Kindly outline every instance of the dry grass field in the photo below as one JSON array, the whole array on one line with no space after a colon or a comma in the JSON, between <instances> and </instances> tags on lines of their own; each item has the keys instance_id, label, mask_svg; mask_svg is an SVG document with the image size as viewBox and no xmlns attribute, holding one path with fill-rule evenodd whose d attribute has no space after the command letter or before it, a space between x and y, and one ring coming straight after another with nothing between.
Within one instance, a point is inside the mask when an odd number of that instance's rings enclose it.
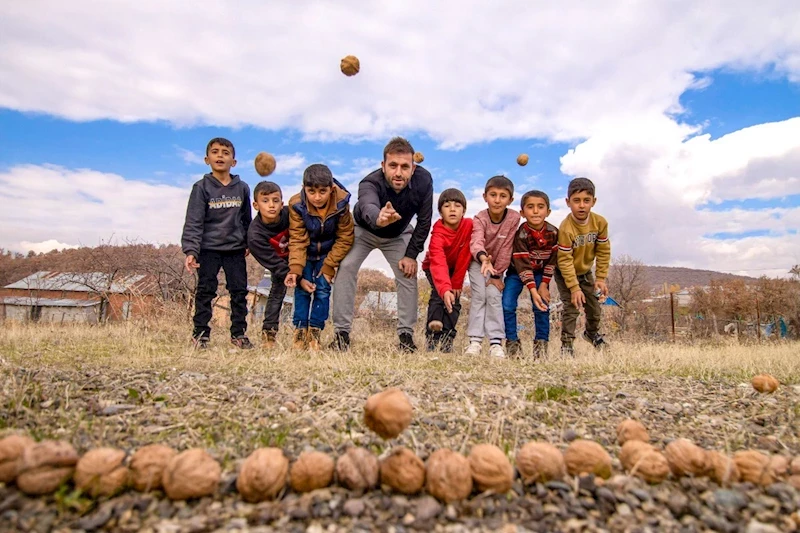
<instances>
[{"instance_id":1,"label":"dry grass field","mask_svg":"<svg viewBox=\"0 0 800 533\"><path fill-rule=\"evenodd\" d=\"M748 447L789 456L800 455L800 347L797 343L677 345L628 344L616 340L611 351L600 353L579 341L574 358L561 358L555 341L547 361L501 360L461 355L462 338L455 353L397 353L395 332L359 322L352 352L293 352L288 329L280 332L280 349L241 351L229 345L224 331L213 332L211 349L198 353L188 346L186 323L156 324L133 323L100 327L3 324L0 335L0 437L20 430L38 438L68 439L81 452L103 445L131 450L155 441L180 449L202 446L223 464L224 477L218 496L193 503L146 500L128 494L106 503L93 501L67 487L50 497L33 500L21 496L12 487L0 488L0 514L23 528L66 531L99 528L129 531L212 531L233 526L258 530L498 530L629 530L638 526L667 531L714 529L705 518L721 514L714 506L716 490L708 480L673 480L651 487L619 475L620 492L613 506L578 511L580 495L576 486L571 500L556 487L540 487L538 495L521 487L505 496L475 496L470 501L437 509L428 497L398 497L377 489L345 508L352 497L338 487L309 498L288 493L278 502L253 506L237 500L233 483L239 463L259 446L280 446L290 459L310 447L338 456L350 443L367 447L379 455L399 444L409 447L424 459L436 448L449 447L467 454L474 443L496 443L512 459L525 442L544 439L563 450L574 438L596 439L616 458L615 425L624 418L633 417L646 424L657 447L679 437L690 438L703 447L731 453ZM392 442L383 441L362 425L363 403L369 395L388 386L400 386L411 398L415 415L410 427ZM794 507L772 509L761 498L779 499L760 488L743 486L748 503L721 517L735 529L754 521L785 530L800 501L794 491ZM758 395L748 382L756 373L770 373L782 381L777 393ZM646 508L641 491L650 491L653 509ZM670 501L686 497L689 504L672 509ZM639 489L638 507L624 495ZM134 498L126 508L116 500ZM624 473L615 458L614 474Z\"/></svg>"}]
</instances>

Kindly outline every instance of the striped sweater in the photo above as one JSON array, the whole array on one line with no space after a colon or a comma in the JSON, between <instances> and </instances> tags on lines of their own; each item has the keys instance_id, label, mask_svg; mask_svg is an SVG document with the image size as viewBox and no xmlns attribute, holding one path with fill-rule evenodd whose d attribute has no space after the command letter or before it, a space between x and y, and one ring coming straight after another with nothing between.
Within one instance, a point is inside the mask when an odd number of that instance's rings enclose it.
<instances>
[{"instance_id":1,"label":"striped sweater","mask_svg":"<svg viewBox=\"0 0 800 533\"><path fill-rule=\"evenodd\" d=\"M559 227L558 242L558 268L571 292L576 292L580 290L579 282L577 276L589 273L596 259L596 266L595 279L604 280L608 277L611 254L611 246L608 235L608 224L605 218L591 211L587 222L583 225L578 224L571 214L566 217Z\"/></svg>"},{"instance_id":2,"label":"striped sweater","mask_svg":"<svg viewBox=\"0 0 800 533\"><path fill-rule=\"evenodd\" d=\"M534 277L534 272L542 272L542 283L548 285L554 274L558 253L558 229L547 221L541 230L534 229L525 221L516 232L513 244L513 264L521 280L528 288L533 290L537 289Z\"/></svg>"},{"instance_id":3,"label":"striped sweater","mask_svg":"<svg viewBox=\"0 0 800 533\"><path fill-rule=\"evenodd\" d=\"M498 276L502 275L511 263L514 234L521 219L519 211L507 209L503 218L500 222L494 223L491 219L487 208L477 214L473 220L473 229L470 248L472 256L479 263L482 255L487 254L492 257L492 264Z\"/></svg>"}]
</instances>

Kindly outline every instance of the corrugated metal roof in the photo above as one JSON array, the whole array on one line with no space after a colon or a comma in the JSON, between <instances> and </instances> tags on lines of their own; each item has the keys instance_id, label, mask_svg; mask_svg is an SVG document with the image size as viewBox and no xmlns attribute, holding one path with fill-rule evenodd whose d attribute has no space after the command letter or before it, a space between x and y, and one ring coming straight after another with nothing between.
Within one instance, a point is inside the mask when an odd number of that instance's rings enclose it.
<instances>
[{"instance_id":1,"label":"corrugated metal roof","mask_svg":"<svg viewBox=\"0 0 800 533\"><path fill-rule=\"evenodd\" d=\"M29 306L54 307L92 307L100 304L100 300L59 299L38 298L26 297L5 297L0 300L4 305Z\"/></svg>"},{"instance_id":2,"label":"corrugated metal roof","mask_svg":"<svg viewBox=\"0 0 800 533\"><path fill-rule=\"evenodd\" d=\"M4 287L9 289L67 291L80 292L97 292L104 291L114 293L124 293L136 288L137 284L141 285L147 276L141 274L125 276L116 276L109 290L108 285L109 275L101 272L79 273L44 271L39 271Z\"/></svg>"}]
</instances>

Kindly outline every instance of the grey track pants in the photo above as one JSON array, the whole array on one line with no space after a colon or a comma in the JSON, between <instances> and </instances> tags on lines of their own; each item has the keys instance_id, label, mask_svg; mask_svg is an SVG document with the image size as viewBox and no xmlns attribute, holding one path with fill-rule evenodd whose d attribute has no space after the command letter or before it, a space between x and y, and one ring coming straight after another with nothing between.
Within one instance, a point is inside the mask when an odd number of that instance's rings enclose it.
<instances>
[{"instance_id":1,"label":"grey track pants","mask_svg":"<svg viewBox=\"0 0 800 533\"><path fill-rule=\"evenodd\" d=\"M332 303L334 328L336 332L350 332L353 320L358 271L370 252L376 249L381 251L393 270L396 282L398 298L398 333L412 333L417 320L418 308L418 283L416 277L407 279L398 266L399 261L403 258L414 228L410 224L401 235L395 238L381 238L356 224L354 244L340 264L333 286Z\"/></svg>"},{"instance_id":2,"label":"grey track pants","mask_svg":"<svg viewBox=\"0 0 800 533\"><path fill-rule=\"evenodd\" d=\"M480 263L473 260L470 264L468 271L471 291L471 295L467 334L472 340L487 338L495 343L505 338L505 331L502 304L502 291L498 290L495 286L486 284L487 277L484 277L481 273Z\"/></svg>"}]
</instances>

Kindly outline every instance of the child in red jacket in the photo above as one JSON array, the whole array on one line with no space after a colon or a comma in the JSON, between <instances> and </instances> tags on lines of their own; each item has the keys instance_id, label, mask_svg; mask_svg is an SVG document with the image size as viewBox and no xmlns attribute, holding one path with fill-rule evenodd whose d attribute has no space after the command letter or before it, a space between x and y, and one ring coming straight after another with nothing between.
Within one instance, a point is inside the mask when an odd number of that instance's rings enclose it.
<instances>
[{"instance_id":1,"label":"child in red jacket","mask_svg":"<svg viewBox=\"0 0 800 533\"><path fill-rule=\"evenodd\" d=\"M439 346L442 352L451 352L461 308L460 297L465 276L471 260L470 243L473 225L471 218L464 218L467 203L464 195L460 190L450 188L442 192L438 200L438 209L441 217L433 226L429 247L421 267L431 285L431 294L428 305L426 335L426 351L433 351Z\"/></svg>"}]
</instances>

